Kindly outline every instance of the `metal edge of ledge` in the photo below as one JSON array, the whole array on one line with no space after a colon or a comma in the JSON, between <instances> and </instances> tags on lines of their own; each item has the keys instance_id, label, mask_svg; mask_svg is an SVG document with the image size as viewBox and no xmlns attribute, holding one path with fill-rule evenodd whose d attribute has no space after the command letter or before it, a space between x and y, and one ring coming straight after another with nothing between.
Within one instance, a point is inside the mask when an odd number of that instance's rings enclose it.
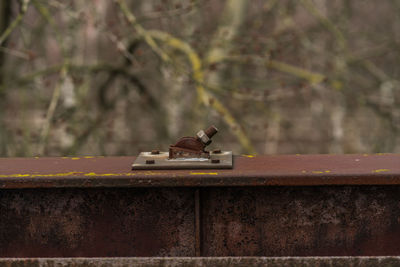
<instances>
[{"instance_id":1,"label":"metal edge of ledge","mask_svg":"<svg viewBox=\"0 0 400 267\"><path fill-rule=\"evenodd\" d=\"M155 257L123 257L121 258L0 258L0 267L7 266L23 267L28 266L36 266L40 267L55 266L144 266L148 267L155 266L179 266L183 265L188 266L279 266L376 266L380 265L389 266L396 266L400 265L400 257L169 257L165 258Z\"/></svg>"},{"instance_id":2,"label":"metal edge of ledge","mask_svg":"<svg viewBox=\"0 0 400 267\"><path fill-rule=\"evenodd\" d=\"M86 156L82 157L12 158L0 158L0 188L30 188L89 187L196 187L219 186L307 186L330 185L400 185L400 154L352 154L350 155L301 155L253 156L249 155L235 156L233 169L205 170L198 169L180 170L130 170L135 157L102 157Z\"/></svg>"}]
</instances>

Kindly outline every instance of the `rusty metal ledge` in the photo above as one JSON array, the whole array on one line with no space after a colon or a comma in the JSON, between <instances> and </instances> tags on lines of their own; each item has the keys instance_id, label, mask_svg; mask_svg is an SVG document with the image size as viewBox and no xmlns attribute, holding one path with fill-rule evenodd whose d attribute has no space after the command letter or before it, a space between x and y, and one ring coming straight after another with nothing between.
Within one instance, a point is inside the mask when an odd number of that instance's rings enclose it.
<instances>
[{"instance_id":1,"label":"rusty metal ledge","mask_svg":"<svg viewBox=\"0 0 400 267\"><path fill-rule=\"evenodd\" d=\"M327 185L389 185L400 184L400 154L360 154L358 155L290 155L268 156L235 156L234 161L234 168L230 170L173 170L131 171L131 165L136 157L92 157L26 158L0 158L0 188L40 188L63 187L182 187L205 186L266 186L271 185L294 186Z\"/></svg>"},{"instance_id":2,"label":"rusty metal ledge","mask_svg":"<svg viewBox=\"0 0 400 267\"><path fill-rule=\"evenodd\" d=\"M0 259L0 267L12 266L16 267L35 266L39 267L56 266L144 266L148 267L157 266L273 266L341 266L396 266L400 265L400 257L197 257L173 257L169 258L149 257L132 257L130 258L6 258Z\"/></svg>"}]
</instances>

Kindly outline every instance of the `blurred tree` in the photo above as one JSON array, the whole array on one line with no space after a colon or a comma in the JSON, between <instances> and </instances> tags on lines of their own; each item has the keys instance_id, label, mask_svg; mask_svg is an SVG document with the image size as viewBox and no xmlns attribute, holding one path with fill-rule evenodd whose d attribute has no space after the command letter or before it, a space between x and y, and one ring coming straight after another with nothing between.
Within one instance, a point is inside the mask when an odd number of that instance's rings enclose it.
<instances>
[{"instance_id":1,"label":"blurred tree","mask_svg":"<svg viewBox=\"0 0 400 267\"><path fill-rule=\"evenodd\" d=\"M9 20L11 12L11 1L0 1L0 33L4 33L9 25ZM4 104L5 94L4 81L3 83L5 69L4 71L5 59L4 54L1 50L0 55L0 110L4 111L5 109ZM3 111L0 114L0 128L3 129L0 133L0 155L6 155L6 134L4 130L5 128L3 117Z\"/></svg>"},{"instance_id":2,"label":"blurred tree","mask_svg":"<svg viewBox=\"0 0 400 267\"><path fill-rule=\"evenodd\" d=\"M185 134L189 135L210 123L216 124L223 132L215 141L237 153L335 153L400 152L400 105L399 60L400 4L399 0L386 0L377 5L375 1L278 0L224 0L201 0L95 1L23 0L18 2L1 1L0 9L0 155L7 156L90 154L117 155L132 154L157 147L164 149L178 137Z\"/></svg>"}]
</instances>

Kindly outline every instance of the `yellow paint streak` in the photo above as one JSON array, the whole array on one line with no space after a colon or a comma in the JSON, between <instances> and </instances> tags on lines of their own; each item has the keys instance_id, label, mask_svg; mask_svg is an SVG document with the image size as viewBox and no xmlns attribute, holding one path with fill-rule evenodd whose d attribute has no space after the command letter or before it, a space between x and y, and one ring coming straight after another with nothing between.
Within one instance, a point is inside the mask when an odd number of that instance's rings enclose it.
<instances>
[{"instance_id":1,"label":"yellow paint streak","mask_svg":"<svg viewBox=\"0 0 400 267\"><path fill-rule=\"evenodd\" d=\"M62 159L67 159L74 160L78 160L81 158L77 157L62 157Z\"/></svg>"},{"instance_id":2,"label":"yellow paint streak","mask_svg":"<svg viewBox=\"0 0 400 267\"><path fill-rule=\"evenodd\" d=\"M82 174L85 176L95 176L99 177L116 176L133 176L137 174L133 173L106 173L102 174L91 172L89 173Z\"/></svg>"},{"instance_id":3,"label":"yellow paint streak","mask_svg":"<svg viewBox=\"0 0 400 267\"><path fill-rule=\"evenodd\" d=\"M46 174L16 174L4 175L0 175L0 178L4 178L19 177L28 177L32 178L39 177L53 177L68 176L75 175L83 172L66 172L68 173L64 173Z\"/></svg>"},{"instance_id":4,"label":"yellow paint streak","mask_svg":"<svg viewBox=\"0 0 400 267\"><path fill-rule=\"evenodd\" d=\"M194 175L218 175L218 173L214 172L208 172L210 173L202 172L192 172L189 174Z\"/></svg>"},{"instance_id":5,"label":"yellow paint streak","mask_svg":"<svg viewBox=\"0 0 400 267\"><path fill-rule=\"evenodd\" d=\"M4 175L0 175L0 178L4 178L27 177L31 178L44 177L61 177L78 175L89 176L103 177L110 176L134 176L137 174L133 173L103 173L101 174L92 172L88 173L78 172L65 172L67 173L62 173L42 174L16 174Z\"/></svg>"},{"instance_id":6,"label":"yellow paint streak","mask_svg":"<svg viewBox=\"0 0 400 267\"><path fill-rule=\"evenodd\" d=\"M27 174L15 174L11 175L0 175L0 178L4 178L15 177L28 177L31 175Z\"/></svg>"},{"instance_id":7,"label":"yellow paint streak","mask_svg":"<svg viewBox=\"0 0 400 267\"><path fill-rule=\"evenodd\" d=\"M255 157L255 155L249 155L243 154L242 156L246 157L251 158Z\"/></svg>"},{"instance_id":8,"label":"yellow paint streak","mask_svg":"<svg viewBox=\"0 0 400 267\"><path fill-rule=\"evenodd\" d=\"M374 173L387 172L391 170L387 169L377 169L372 171Z\"/></svg>"},{"instance_id":9,"label":"yellow paint streak","mask_svg":"<svg viewBox=\"0 0 400 267\"><path fill-rule=\"evenodd\" d=\"M94 156L85 156L84 158L88 159L95 158Z\"/></svg>"},{"instance_id":10,"label":"yellow paint streak","mask_svg":"<svg viewBox=\"0 0 400 267\"><path fill-rule=\"evenodd\" d=\"M314 174L318 174L329 173L332 171L328 170L323 170L325 171L310 171Z\"/></svg>"},{"instance_id":11,"label":"yellow paint streak","mask_svg":"<svg viewBox=\"0 0 400 267\"><path fill-rule=\"evenodd\" d=\"M82 173L83 172L66 172L68 173L63 173L47 174L31 174L28 176L32 178L39 177L58 177L67 176L71 176Z\"/></svg>"}]
</instances>

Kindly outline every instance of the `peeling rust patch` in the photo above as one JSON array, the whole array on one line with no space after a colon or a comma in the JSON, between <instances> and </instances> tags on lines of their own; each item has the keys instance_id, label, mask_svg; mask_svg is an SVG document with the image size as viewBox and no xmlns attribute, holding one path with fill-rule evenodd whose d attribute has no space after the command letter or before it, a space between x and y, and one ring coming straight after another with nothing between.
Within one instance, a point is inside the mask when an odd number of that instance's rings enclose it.
<instances>
[{"instance_id":1,"label":"peeling rust patch","mask_svg":"<svg viewBox=\"0 0 400 267\"><path fill-rule=\"evenodd\" d=\"M397 242L400 238L400 186L360 186L284 187L280 186L252 187L204 187L200 189L188 187L172 188L69 188L35 189L16 189L0 190L0 257L65 257L196 256L196 250L202 256L367 256L400 255L400 248Z\"/></svg>"},{"instance_id":2,"label":"peeling rust patch","mask_svg":"<svg viewBox=\"0 0 400 267\"><path fill-rule=\"evenodd\" d=\"M0 190L0 257L75 257L84 256L88 257L159 256L182 256L194 254L194 216L192 212L194 208L193 189L180 190L177 188L151 189L88 189L68 188L70 189L46 189Z\"/></svg>"},{"instance_id":3,"label":"peeling rust patch","mask_svg":"<svg viewBox=\"0 0 400 267\"><path fill-rule=\"evenodd\" d=\"M334 187L294 187L210 188L203 191L202 215L203 221L203 256L335 256L351 256L400 255L400 248L397 243L400 238L400 186L365 186L361 187L351 186Z\"/></svg>"}]
</instances>

